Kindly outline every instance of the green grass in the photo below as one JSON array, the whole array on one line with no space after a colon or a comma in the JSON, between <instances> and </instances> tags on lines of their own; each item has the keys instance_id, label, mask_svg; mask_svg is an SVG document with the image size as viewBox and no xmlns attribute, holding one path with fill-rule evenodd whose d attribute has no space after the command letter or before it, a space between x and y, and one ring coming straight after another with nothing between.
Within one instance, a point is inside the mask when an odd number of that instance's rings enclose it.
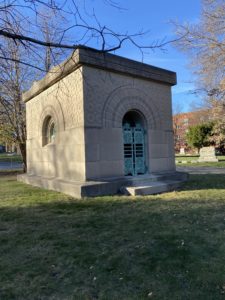
<instances>
[{"instance_id":1,"label":"green grass","mask_svg":"<svg viewBox=\"0 0 225 300\"><path fill-rule=\"evenodd\" d=\"M179 166L183 166L200 167L212 167L225 168L225 156L217 156L217 157L219 161L217 162L197 162L197 161L199 157L198 155L190 155L192 156L186 155L176 155L175 160L176 158L176 164ZM180 161L185 161L185 163L180 163Z\"/></svg>"},{"instance_id":2,"label":"green grass","mask_svg":"<svg viewBox=\"0 0 225 300\"><path fill-rule=\"evenodd\" d=\"M176 154L176 158L175 156L176 161L185 161L190 162L197 161L199 157L200 156L179 156L181 155L177 156Z\"/></svg>"},{"instance_id":3,"label":"green grass","mask_svg":"<svg viewBox=\"0 0 225 300\"><path fill-rule=\"evenodd\" d=\"M176 163L177 167L178 166L184 167L183 166L196 168L201 167L212 167L221 168L225 168L225 161L220 161L216 162L205 162L189 163L191 162L183 163Z\"/></svg>"},{"instance_id":4,"label":"green grass","mask_svg":"<svg viewBox=\"0 0 225 300\"><path fill-rule=\"evenodd\" d=\"M225 175L194 175L181 191L146 197L102 197L90 199L77 200L65 195L36 188L15 181L15 176L4 175L0 179L0 299L115 299L180 299L224 299L225 285Z\"/></svg>"},{"instance_id":5,"label":"green grass","mask_svg":"<svg viewBox=\"0 0 225 300\"><path fill-rule=\"evenodd\" d=\"M9 155L5 153L0 153L0 162L22 162L22 158L21 155Z\"/></svg>"},{"instance_id":6,"label":"green grass","mask_svg":"<svg viewBox=\"0 0 225 300\"><path fill-rule=\"evenodd\" d=\"M180 154L176 154L175 157L181 159L198 159L199 157L199 155L195 154L197 155L191 155L187 154L187 155Z\"/></svg>"}]
</instances>

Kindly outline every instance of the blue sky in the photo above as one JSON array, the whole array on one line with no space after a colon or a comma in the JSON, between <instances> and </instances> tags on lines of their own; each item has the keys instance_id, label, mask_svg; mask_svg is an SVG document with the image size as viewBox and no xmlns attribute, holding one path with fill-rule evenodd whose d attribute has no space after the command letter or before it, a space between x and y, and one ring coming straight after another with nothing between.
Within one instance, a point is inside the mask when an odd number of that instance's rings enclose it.
<instances>
[{"instance_id":1,"label":"blue sky","mask_svg":"<svg viewBox=\"0 0 225 300\"><path fill-rule=\"evenodd\" d=\"M125 10L119 10L104 4L104 1L94 0L90 0L95 9L95 13L101 23L121 32L126 30L130 33L136 32L142 29L149 30L148 34L142 37L139 43L148 44L155 40L170 39L174 37L173 30L173 26L168 22L171 20L182 22L198 22L201 8L201 0L142 0L131 0L127 1L123 0L112 0L120 5ZM189 61L187 57L171 46L167 46L165 51L156 50L153 52L148 50L144 57L144 62L153 65L171 70L177 72L177 76L178 82L177 86L173 87L173 104L175 111L188 111L193 109L193 103L197 103L200 99L190 92L194 90L193 75L188 65ZM137 49L130 45L124 45L126 46L115 53L135 60L142 60L142 56Z\"/></svg>"}]
</instances>

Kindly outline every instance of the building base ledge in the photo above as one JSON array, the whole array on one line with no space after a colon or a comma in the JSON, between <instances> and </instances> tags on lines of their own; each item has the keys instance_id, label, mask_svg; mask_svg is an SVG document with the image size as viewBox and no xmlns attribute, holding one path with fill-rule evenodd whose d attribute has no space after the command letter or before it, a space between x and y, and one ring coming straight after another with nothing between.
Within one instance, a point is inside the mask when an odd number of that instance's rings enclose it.
<instances>
[{"instance_id":1,"label":"building base ledge","mask_svg":"<svg viewBox=\"0 0 225 300\"><path fill-rule=\"evenodd\" d=\"M46 177L28 174L22 174L17 176L17 180L24 183L39 187L64 193L72 196L76 198L91 197L110 195L121 194L125 186L140 186L147 185L152 182L160 181L175 180L181 183L188 179L188 174L183 172L172 171L174 172L164 172L134 176L115 177L107 178L101 178L100 180L82 181L71 181L63 179L52 177Z\"/></svg>"}]
</instances>

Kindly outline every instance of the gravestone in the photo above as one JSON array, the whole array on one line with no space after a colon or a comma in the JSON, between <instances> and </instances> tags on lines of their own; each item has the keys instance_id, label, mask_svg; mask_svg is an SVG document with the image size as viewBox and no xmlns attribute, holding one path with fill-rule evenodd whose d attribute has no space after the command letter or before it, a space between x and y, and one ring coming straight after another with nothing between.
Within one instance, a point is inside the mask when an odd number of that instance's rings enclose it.
<instances>
[{"instance_id":1,"label":"gravestone","mask_svg":"<svg viewBox=\"0 0 225 300\"><path fill-rule=\"evenodd\" d=\"M180 148L180 154L186 155L185 154L185 148Z\"/></svg>"},{"instance_id":2,"label":"gravestone","mask_svg":"<svg viewBox=\"0 0 225 300\"><path fill-rule=\"evenodd\" d=\"M200 156L198 160L200 162L218 162L218 160L215 154L215 147L211 146L207 147L204 147L200 149Z\"/></svg>"}]
</instances>

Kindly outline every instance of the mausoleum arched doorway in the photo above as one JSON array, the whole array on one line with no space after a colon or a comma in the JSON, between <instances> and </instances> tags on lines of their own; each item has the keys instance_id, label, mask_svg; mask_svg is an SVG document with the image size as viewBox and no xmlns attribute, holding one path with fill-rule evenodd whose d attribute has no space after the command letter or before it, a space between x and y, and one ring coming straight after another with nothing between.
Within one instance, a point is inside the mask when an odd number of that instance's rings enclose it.
<instances>
[{"instance_id":1,"label":"mausoleum arched doorway","mask_svg":"<svg viewBox=\"0 0 225 300\"><path fill-rule=\"evenodd\" d=\"M135 110L130 110L124 115L123 120L123 134L124 156L124 169L125 175L129 175L134 176L146 173L147 169L146 164L146 145L145 128L146 126L144 116L139 112Z\"/></svg>"}]
</instances>

